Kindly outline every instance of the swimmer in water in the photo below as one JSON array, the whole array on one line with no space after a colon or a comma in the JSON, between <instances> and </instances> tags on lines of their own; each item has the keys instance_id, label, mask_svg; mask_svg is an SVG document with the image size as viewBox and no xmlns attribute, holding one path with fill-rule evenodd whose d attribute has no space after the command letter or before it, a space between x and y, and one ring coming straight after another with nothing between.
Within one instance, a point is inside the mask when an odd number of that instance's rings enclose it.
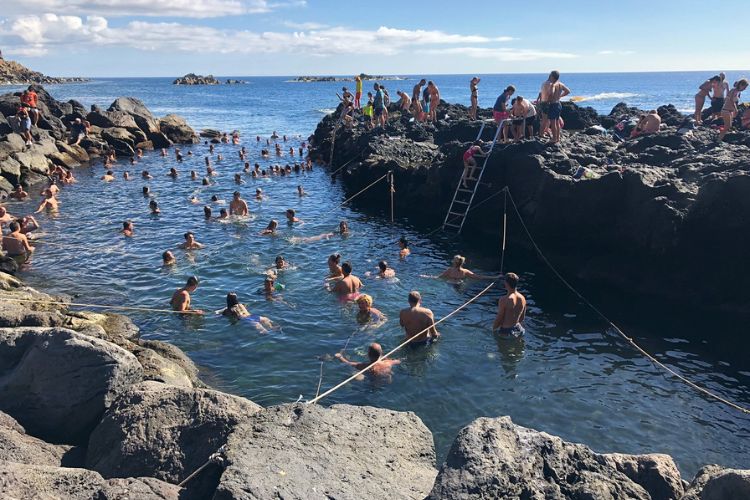
<instances>
[{"instance_id":1,"label":"swimmer in water","mask_svg":"<svg viewBox=\"0 0 750 500\"><path fill-rule=\"evenodd\" d=\"M176 264L176 259L172 252L168 250L164 252L163 251L162 258L163 266L171 266Z\"/></svg>"},{"instance_id":2,"label":"swimmer in water","mask_svg":"<svg viewBox=\"0 0 750 500\"><path fill-rule=\"evenodd\" d=\"M220 211L219 219L228 219L229 217L229 215L226 209L222 208Z\"/></svg>"},{"instance_id":3,"label":"swimmer in water","mask_svg":"<svg viewBox=\"0 0 750 500\"><path fill-rule=\"evenodd\" d=\"M192 275L187 281L185 286L175 291L170 301L170 303L172 310L185 313L202 315L204 311L191 309L191 298L190 294L196 290L199 284L198 278Z\"/></svg>"},{"instance_id":4,"label":"swimmer in water","mask_svg":"<svg viewBox=\"0 0 750 500\"><path fill-rule=\"evenodd\" d=\"M195 170L191 170L190 172L190 176L191 180L197 180L198 176L197 172Z\"/></svg>"},{"instance_id":5,"label":"swimmer in water","mask_svg":"<svg viewBox=\"0 0 750 500\"><path fill-rule=\"evenodd\" d=\"M130 175L128 171L124 171L126 172L123 172L123 180L127 180L126 181L130 180Z\"/></svg>"},{"instance_id":6,"label":"swimmer in water","mask_svg":"<svg viewBox=\"0 0 750 500\"><path fill-rule=\"evenodd\" d=\"M234 176L234 180L235 184L244 184L244 180L242 178L241 173L236 173Z\"/></svg>"},{"instance_id":7,"label":"swimmer in water","mask_svg":"<svg viewBox=\"0 0 750 500\"><path fill-rule=\"evenodd\" d=\"M114 171L109 170L107 171L106 171L105 175L101 177L101 181L102 180L106 182L111 182L115 180L115 178L113 172Z\"/></svg>"},{"instance_id":8,"label":"swimmer in water","mask_svg":"<svg viewBox=\"0 0 750 500\"><path fill-rule=\"evenodd\" d=\"M209 186L211 183L208 177L204 177L202 180L202 185L205 186Z\"/></svg>"},{"instance_id":9,"label":"swimmer in water","mask_svg":"<svg viewBox=\"0 0 750 500\"><path fill-rule=\"evenodd\" d=\"M385 279L395 278L396 275L395 270L389 267L387 262L383 260L378 263L379 272L378 273L378 277Z\"/></svg>"},{"instance_id":10,"label":"swimmer in water","mask_svg":"<svg viewBox=\"0 0 750 500\"><path fill-rule=\"evenodd\" d=\"M330 273L328 279L338 279L343 277L343 272L339 262L341 258L340 254L333 254L328 257L327 263Z\"/></svg>"},{"instance_id":11,"label":"swimmer in water","mask_svg":"<svg viewBox=\"0 0 750 500\"><path fill-rule=\"evenodd\" d=\"M143 186L142 191L143 196L146 197L150 196L150 188L147 186Z\"/></svg>"},{"instance_id":12,"label":"swimmer in water","mask_svg":"<svg viewBox=\"0 0 750 500\"><path fill-rule=\"evenodd\" d=\"M476 274L469 270L463 267L466 259L460 255L455 255L452 260L451 266L442 273L438 278L453 280L471 279L482 280L490 280L499 278L503 275L492 276L488 276Z\"/></svg>"},{"instance_id":13,"label":"swimmer in water","mask_svg":"<svg viewBox=\"0 0 750 500\"><path fill-rule=\"evenodd\" d=\"M405 340L409 340L410 345L430 344L439 338L440 335L435 326L434 316L431 310L421 306L421 294L417 291L411 291L408 296L409 307L400 311L400 324L405 330Z\"/></svg>"},{"instance_id":14,"label":"swimmer in water","mask_svg":"<svg viewBox=\"0 0 750 500\"><path fill-rule=\"evenodd\" d=\"M20 232L23 234L29 234L36 230L38 230L40 227L37 221L32 215L28 215L16 220L18 221L20 226Z\"/></svg>"},{"instance_id":15,"label":"swimmer in water","mask_svg":"<svg viewBox=\"0 0 750 500\"><path fill-rule=\"evenodd\" d=\"M516 289L520 278L514 273L507 273L505 276L505 287L507 294L498 301L498 312L495 320L493 324L493 333L518 337L524 334L525 330L522 324L525 318L526 312L526 298Z\"/></svg>"},{"instance_id":16,"label":"swimmer in water","mask_svg":"<svg viewBox=\"0 0 750 500\"><path fill-rule=\"evenodd\" d=\"M371 296L367 294L362 294L355 300L358 306L357 321L363 324L372 322L379 324L385 322L386 319L384 314L376 308L372 307L373 303L373 300Z\"/></svg>"},{"instance_id":17,"label":"swimmer in water","mask_svg":"<svg viewBox=\"0 0 750 500\"><path fill-rule=\"evenodd\" d=\"M216 176L217 174L217 173L212 167L208 166L206 169L206 175L209 176Z\"/></svg>"},{"instance_id":18,"label":"swimmer in water","mask_svg":"<svg viewBox=\"0 0 750 500\"><path fill-rule=\"evenodd\" d=\"M211 202L215 204L222 205L226 204L225 200L221 199L216 195L213 195L211 198Z\"/></svg>"},{"instance_id":19,"label":"swimmer in water","mask_svg":"<svg viewBox=\"0 0 750 500\"><path fill-rule=\"evenodd\" d=\"M261 235L269 235L274 236L276 235L276 231L278 227L278 222L275 220L271 220L266 228L259 233Z\"/></svg>"},{"instance_id":20,"label":"swimmer in water","mask_svg":"<svg viewBox=\"0 0 750 500\"><path fill-rule=\"evenodd\" d=\"M153 177L148 171L144 170L141 175L142 179L148 179L146 180L153 179Z\"/></svg>"},{"instance_id":21,"label":"swimmer in water","mask_svg":"<svg viewBox=\"0 0 750 500\"><path fill-rule=\"evenodd\" d=\"M0 226L4 226L10 223L16 218L9 213L7 211L4 207L0 206Z\"/></svg>"},{"instance_id":22,"label":"swimmer in water","mask_svg":"<svg viewBox=\"0 0 750 500\"><path fill-rule=\"evenodd\" d=\"M282 270L287 268L288 264L285 260L283 256L280 255L275 258L273 270Z\"/></svg>"},{"instance_id":23,"label":"swimmer in water","mask_svg":"<svg viewBox=\"0 0 750 500\"><path fill-rule=\"evenodd\" d=\"M175 179L178 177L178 173L176 169L173 167L172 167L167 175L172 178Z\"/></svg>"},{"instance_id":24,"label":"swimmer in water","mask_svg":"<svg viewBox=\"0 0 750 500\"><path fill-rule=\"evenodd\" d=\"M300 197L307 196L307 194L304 190L302 186L303 185L298 185L297 188L298 196Z\"/></svg>"},{"instance_id":25,"label":"swimmer in water","mask_svg":"<svg viewBox=\"0 0 750 500\"><path fill-rule=\"evenodd\" d=\"M204 216L206 220L207 220L211 219L212 215L212 210L210 206L207 205L203 207L204 212Z\"/></svg>"},{"instance_id":26,"label":"swimmer in water","mask_svg":"<svg viewBox=\"0 0 750 500\"><path fill-rule=\"evenodd\" d=\"M123 228L121 231L122 234L127 237L133 237L134 233L134 226L132 222L130 221L126 221L124 222L123 223Z\"/></svg>"},{"instance_id":27,"label":"swimmer in water","mask_svg":"<svg viewBox=\"0 0 750 500\"><path fill-rule=\"evenodd\" d=\"M344 363L355 368L356 370L361 371L371 366L367 373L375 378L391 380L392 376L392 367L401 364L400 360L383 359L383 353L381 345L377 343L372 343L368 349L368 362L357 363L349 360L341 353L336 353L335 358ZM357 379L362 380L361 376Z\"/></svg>"},{"instance_id":28,"label":"swimmer in water","mask_svg":"<svg viewBox=\"0 0 750 500\"><path fill-rule=\"evenodd\" d=\"M257 188L256 191L255 199L258 201L262 201L265 197L264 196L261 188Z\"/></svg>"},{"instance_id":29,"label":"swimmer in water","mask_svg":"<svg viewBox=\"0 0 750 500\"><path fill-rule=\"evenodd\" d=\"M18 184L12 192L10 193L9 198L19 200L23 200L27 198L28 198L29 194L24 190L22 185Z\"/></svg>"},{"instance_id":30,"label":"swimmer in water","mask_svg":"<svg viewBox=\"0 0 750 500\"><path fill-rule=\"evenodd\" d=\"M302 221L298 218L296 216L296 211L293 209L287 209L285 214L286 214L287 221L289 225L291 225L295 223L301 223Z\"/></svg>"},{"instance_id":31,"label":"swimmer in water","mask_svg":"<svg viewBox=\"0 0 750 500\"><path fill-rule=\"evenodd\" d=\"M40 213L44 211L51 212L58 212L58 202L50 190L47 189L43 191L44 199L38 208L34 213Z\"/></svg>"},{"instance_id":32,"label":"swimmer in water","mask_svg":"<svg viewBox=\"0 0 750 500\"><path fill-rule=\"evenodd\" d=\"M166 148L162 148L160 154L161 157L165 157L167 156L167 152Z\"/></svg>"},{"instance_id":33,"label":"swimmer in water","mask_svg":"<svg viewBox=\"0 0 750 500\"><path fill-rule=\"evenodd\" d=\"M9 228L10 232L6 235L2 237L2 246L5 251L7 256L12 258L18 265L23 264L29 259L35 248L29 244L27 237L21 232L21 227L19 223L15 221L10 223Z\"/></svg>"},{"instance_id":34,"label":"swimmer in water","mask_svg":"<svg viewBox=\"0 0 750 500\"><path fill-rule=\"evenodd\" d=\"M141 148L137 148L136 153L137 158L142 158L143 156L143 150Z\"/></svg>"},{"instance_id":35,"label":"swimmer in water","mask_svg":"<svg viewBox=\"0 0 750 500\"><path fill-rule=\"evenodd\" d=\"M221 315L235 319L245 319L252 323L265 332L268 329L273 328L273 324L269 318L249 313L245 305L239 302L237 294L234 292L227 293L226 302L226 308L220 311Z\"/></svg>"},{"instance_id":36,"label":"swimmer in water","mask_svg":"<svg viewBox=\"0 0 750 500\"><path fill-rule=\"evenodd\" d=\"M179 247L186 250L199 249L204 248L204 245L196 241L193 233L189 231L184 234L185 242Z\"/></svg>"},{"instance_id":37,"label":"swimmer in water","mask_svg":"<svg viewBox=\"0 0 750 500\"><path fill-rule=\"evenodd\" d=\"M399 258L403 259L410 255L410 251L408 241L405 237L402 236L399 240L398 243L400 249L399 254Z\"/></svg>"},{"instance_id":38,"label":"swimmer in water","mask_svg":"<svg viewBox=\"0 0 750 500\"><path fill-rule=\"evenodd\" d=\"M233 199L229 205L229 210L231 215L246 216L250 213L246 201L242 199L239 191L235 191L233 194Z\"/></svg>"},{"instance_id":39,"label":"swimmer in water","mask_svg":"<svg viewBox=\"0 0 750 500\"><path fill-rule=\"evenodd\" d=\"M149 203L149 207L152 215L157 215L161 213L160 209L158 205L157 201L152 199Z\"/></svg>"},{"instance_id":40,"label":"swimmer in water","mask_svg":"<svg viewBox=\"0 0 750 500\"><path fill-rule=\"evenodd\" d=\"M351 274L353 269L350 262L346 262L342 264L341 268L343 275L342 279L336 282L331 291L338 295L341 299L352 300L356 299L363 284L359 278Z\"/></svg>"}]
</instances>

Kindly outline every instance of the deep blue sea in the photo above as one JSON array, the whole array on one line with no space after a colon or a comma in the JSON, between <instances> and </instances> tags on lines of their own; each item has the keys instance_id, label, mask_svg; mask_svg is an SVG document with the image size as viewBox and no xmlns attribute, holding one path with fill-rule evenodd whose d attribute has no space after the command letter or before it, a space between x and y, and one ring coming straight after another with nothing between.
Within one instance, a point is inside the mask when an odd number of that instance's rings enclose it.
<instances>
[{"instance_id":1,"label":"deep blue sea","mask_svg":"<svg viewBox=\"0 0 750 500\"><path fill-rule=\"evenodd\" d=\"M242 169L237 146L219 145L211 159L219 174L207 188L189 178L190 169L202 174L209 147L201 144L182 149L194 153L181 164L150 151L136 166L122 158L114 170L118 180L108 185L99 180L104 171L100 163L77 171L78 184L62 189L60 215L39 217L43 229L33 263L25 274L30 283L49 291L76 294L79 302L165 308L173 290L194 274L203 281L193 297L194 306L212 313L222 307L227 291L236 291L251 312L270 317L279 327L264 335L245 322L234 323L214 314L188 319L157 313L131 314L146 337L168 341L182 348L199 364L208 383L265 405L309 399L315 396L322 364L322 391L353 373L330 356L347 345L347 354L359 360L372 340L393 348L402 336L397 317L409 290L416 289L440 318L484 288L483 282L454 285L428 277L441 273L456 252L468 256L467 267L486 274L499 272L498 248L468 248L461 241L415 228L401 213L393 226L387 218L340 206L345 194L319 166L311 172L259 180L246 176L238 187L232 177ZM587 444L601 452L660 452L672 454L686 475L708 462L743 468L750 466L750 418L708 399L663 374L606 329L603 323L559 283L532 255L510 247L505 268L519 273L530 304L525 342L510 342L494 338L490 332L499 291L493 291L441 326L443 341L428 349L406 350L390 384L352 383L323 401L371 405L417 412L434 434L439 457L443 459L458 430L476 417L510 415L515 422ZM288 77L269 78L242 77L248 84L210 87L173 86L168 78L128 79L96 79L88 83L48 87L56 98L107 107L118 96L138 96L156 114L179 113L195 128L239 129L250 162L267 167L301 160L288 154L338 102L335 92L348 83L290 83ZM598 290L591 298L658 359L725 397L750 407L750 373L744 327L734 322L687 314L679 308L643 307L611 290ZM646 109L669 103L690 111L697 86L712 73L572 74L561 78L587 104L606 114L620 100ZM358 326L353 306L341 306L324 288L327 255L337 252L351 262L388 322L376 328ZM545 75L484 75L480 87L480 105L489 107L503 87L514 83L520 95L535 97ZM224 205L210 202L212 194L228 201L236 188L250 204L251 218L224 223L204 220L203 205L211 205L215 213ZM285 288L274 301L259 293L265 273L279 254L293 265L278 276ZM432 76L447 101L469 104L468 76ZM256 135L268 138L273 130L288 136L282 157L261 158ZM306 244L304 238L332 231L340 220L348 220L352 234ZM381 258L390 261L397 273L397 280L377 280L370 275ZM207 248L188 253L175 249L189 229ZM402 235L411 239L413 255L400 262L395 241ZM289 228L282 220L285 209L294 207L305 224ZM176 268L162 269L159 255L171 248L179 259ZM273 218L283 222L276 238L257 234ZM36 192L32 202L7 205L12 214L29 213L38 201ZM386 82L393 96L398 89L410 90L416 78ZM118 233L124 220L135 221L136 237L127 240ZM149 215L148 200L158 200L162 214ZM258 186L266 194L262 202L252 200ZM174 166L181 174L176 181L165 175ZM148 169L155 178L144 182L139 173ZM300 198L295 192L301 184L310 195ZM122 172L129 171L133 180L122 181ZM146 184L152 195L141 195Z\"/></svg>"}]
</instances>

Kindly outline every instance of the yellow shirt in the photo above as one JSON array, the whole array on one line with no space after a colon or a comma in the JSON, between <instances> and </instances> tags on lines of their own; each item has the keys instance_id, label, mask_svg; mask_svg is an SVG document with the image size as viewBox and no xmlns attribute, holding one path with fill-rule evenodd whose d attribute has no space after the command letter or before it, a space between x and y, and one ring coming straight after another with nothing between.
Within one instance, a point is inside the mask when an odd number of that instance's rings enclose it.
<instances>
[{"instance_id":1,"label":"yellow shirt","mask_svg":"<svg viewBox=\"0 0 750 500\"><path fill-rule=\"evenodd\" d=\"M355 89L356 93L362 93L363 85L363 83L361 79L357 81L356 80L356 84Z\"/></svg>"}]
</instances>

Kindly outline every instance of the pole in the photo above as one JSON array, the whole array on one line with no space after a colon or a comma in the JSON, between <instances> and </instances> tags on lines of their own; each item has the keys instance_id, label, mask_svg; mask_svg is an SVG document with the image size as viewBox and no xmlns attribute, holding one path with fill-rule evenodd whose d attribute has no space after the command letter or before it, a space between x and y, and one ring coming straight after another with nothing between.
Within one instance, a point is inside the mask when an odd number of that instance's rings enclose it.
<instances>
[{"instance_id":1,"label":"pole","mask_svg":"<svg viewBox=\"0 0 750 500\"><path fill-rule=\"evenodd\" d=\"M389 171L389 179L390 189L389 187L390 195L391 222L393 224L394 222L394 196L395 192L394 181L394 176L393 171Z\"/></svg>"},{"instance_id":2,"label":"pole","mask_svg":"<svg viewBox=\"0 0 750 500\"><path fill-rule=\"evenodd\" d=\"M504 261L506 246L507 217L507 200L508 190L507 185L504 190L504 200L503 223L502 248L501 255L500 273L502 274L504 270Z\"/></svg>"}]
</instances>

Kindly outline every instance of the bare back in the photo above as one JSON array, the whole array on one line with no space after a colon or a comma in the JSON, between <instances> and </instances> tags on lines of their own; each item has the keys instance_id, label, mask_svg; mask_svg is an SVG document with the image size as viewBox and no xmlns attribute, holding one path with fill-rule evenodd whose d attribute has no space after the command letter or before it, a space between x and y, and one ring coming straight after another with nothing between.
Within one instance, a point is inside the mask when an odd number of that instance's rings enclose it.
<instances>
[{"instance_id":1,"label":"bare back","mask_svg":"<svg viewBox=\"0 0 750 500\"><path fill-rule=\"evenodd\" d=\"M511 328L517 324L519 324L525 319L526 305L526 300L524 296L516 290L506 296L501 298L498 304L498 317L496 323L496 327L503 328Z\"/></svg>"},{"instance_id":2,"label":"bare back","mask_svg":"<svg viewBox=\"0 0 750 500\"><path fill-rule=\"evenodd\" d=\"M433 331L436 332L434 325L434 317L431 310L420 306L416 306L400 310L400 324L404 327L406 338L418 335L410 341L415 342L426 341Z\"/></svg>"}]
</instances>

